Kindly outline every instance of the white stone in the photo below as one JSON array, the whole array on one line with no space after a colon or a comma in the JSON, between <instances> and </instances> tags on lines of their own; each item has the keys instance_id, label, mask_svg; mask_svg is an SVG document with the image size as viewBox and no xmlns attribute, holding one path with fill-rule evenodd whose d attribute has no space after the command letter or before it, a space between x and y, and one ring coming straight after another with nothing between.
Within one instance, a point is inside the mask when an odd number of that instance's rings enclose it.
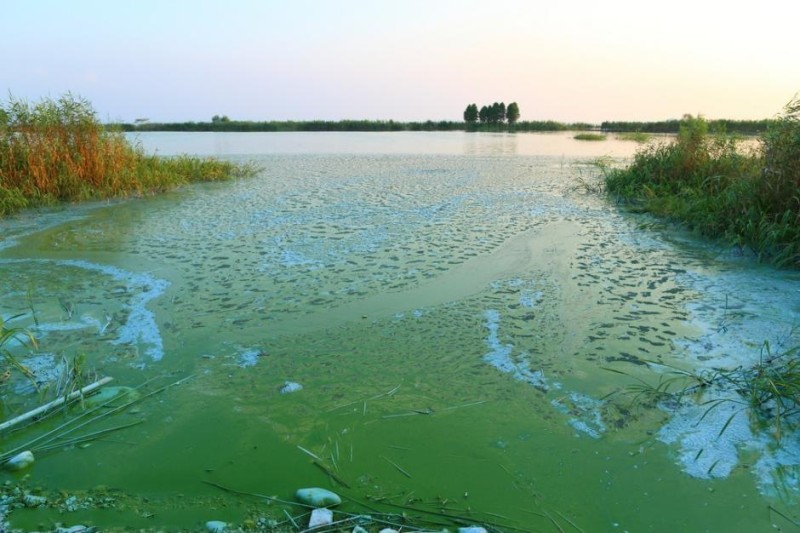
<instances>
[{"instance_id":1,"label":"white stone","mask_svg":"<svg viewBox=\"0 0 800 533\"><path fill-rule=\"evenodd\" d=\"M352 533L368 533L368 531L362 527L357 525L353 528Z\"/></svg>"},{"instance_id":2,"label":"white stone","mask_svg":"<svg viewBox=\"0 0 800 533\"><path fill-rule=\"evenodd\" d=\"M487 533L486 529L480 526L470 526L468 527L462 527L458 528L458 533Z\"/></svg>"},{"instance_id":3,"label":"white stone","mask_svg":"<svg viewBox=\"0 0 800 533\"><path fill-rule=\"evenodd\" d=\"M308 505L316 507L326 507L338 505L341 503L341 498L336 494L326 489L313 487L311 488L305 488L297 490L296 495L297 500Z\"/></svg>"},{"instance_id":4,"label":"white stone","mask_svg":"<svg viewBox=\"0 0 800 533\"><path fill-rule=\"evenodd\" d=\"M226 522L221 521L214 520L206 522L205 526L207 531L211 533L223 533L227 526Z\"/></svg>"},{"instance_id":5,"label":"white stone","mask_svg":"<svg viewBox=\"0 0 800 533\"><path fill-rule=\"evenodd\" d=\"M5 464L5 466L7 469L15 471L24 469L28 467L34 463L35 459L33 453L30 451L24 451L10 458Z\"/></svg>"},{"instance_id":6,"label":"white stone","mask_svg":"<svg viewBox=\"0 0 800 533\"><path fill-rule=\"evenodd\" d=\"M308 526L311 528L329 525L333 523L333 511L325 508L318 508L313 510L310 517Z\"/></svg>"},{"instance_id":7,"label":"white stone","mask_svg":"<svg viewBox=\"0 0 800 533\"><path fill-rule=\"evenodd\" d=\"M389 528L384 528L379 531L379 533L399 533L397 530Z\"/></svg>"}]
</instances>

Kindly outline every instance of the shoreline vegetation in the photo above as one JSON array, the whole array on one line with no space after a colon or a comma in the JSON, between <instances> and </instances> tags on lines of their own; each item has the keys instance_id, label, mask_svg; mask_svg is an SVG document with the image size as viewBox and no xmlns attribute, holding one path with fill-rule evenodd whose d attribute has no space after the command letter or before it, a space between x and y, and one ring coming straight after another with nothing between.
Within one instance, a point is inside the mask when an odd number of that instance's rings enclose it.
<instances>
[{"instance_id":1,"label":"shoreline vegetation","mask_svg":"<svg viewBox=\"0 0 800 533\"><path fill-rule=\"evenodd\" d=\"M678 134L683 120L678 119L650 122L604 122L597 124L582 122L565 123L551 120L531 121L470 123L462 121L427 121L405 122L390 120L355 120L263 121L232 120L224 116L214 116L211 121L164 123L140 119L133 123L116 122L107 124L108 129L129 132L354 132L447 131L519 133L530 132L561 132L566 131L640 134L640 138L649 134ZM722 120L708 120L709 131L745 135L762 135L776 121L772 119L754 120Z\"/></svg>"},{"instance_id":2,"label":"shoreline vegetation","mask_svg":"<svg viewBox=\"0 0 800 533\"><path fill-rule=\"evenodd\" d=\"M121 130L104 126L87 100L68 93L56 99L46 98L34 104L12 97L0 107L0 216L5 216L23 209L71 202L150 195L172 189L191 182L223 180L251 175L257 170L250 166L212 159L186 156L164 157L146 155L141 147L128 141Z\"/></svg>"},{"instance_id":3,"label":"shoreline vegetation","mask_svg":"<svg viewBox=\"0 0 800 533\"><path fill-rule=\"evenodd\" d=\"M760 261L768 262L778 267L800 269L800 97L796 96L760 138L758 147L747 151L738 148L736 136L709 133L711 124L701 117L683 116L677 137L671 143L653 143L645 145L635 155L631 164L625 168L605 169L605 188L609 195L626 204L632 210L649 213L685 226L706 238L723 241L733 246L752 251Z\"/></svg>"}]
</instances>

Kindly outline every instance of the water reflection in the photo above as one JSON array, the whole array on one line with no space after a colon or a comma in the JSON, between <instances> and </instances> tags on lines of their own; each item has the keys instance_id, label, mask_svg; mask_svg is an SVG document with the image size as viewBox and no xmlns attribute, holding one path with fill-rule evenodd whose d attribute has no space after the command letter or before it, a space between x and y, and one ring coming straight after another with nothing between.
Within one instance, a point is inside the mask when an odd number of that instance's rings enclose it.
<instances>
[{"instance_id":1,"label":"water reflection","mask_svg":"<svg viewBox=\"0 0 800 533\"><path fill-rule=\"evenodd\" d=\"M606 141L589 143L573 139L575 132L531 133L458 132L279 132L205 132L195 133L153 132L126 134L130 139L140 143L146 151L163 155L174 155L186 153L216 156L240 156L272 154L415 154L508 156L519 155L580 157L590 158L603 156L630 157L638 147L637 142L621 141L610 135Z\"/></svg>"}]
</instances>

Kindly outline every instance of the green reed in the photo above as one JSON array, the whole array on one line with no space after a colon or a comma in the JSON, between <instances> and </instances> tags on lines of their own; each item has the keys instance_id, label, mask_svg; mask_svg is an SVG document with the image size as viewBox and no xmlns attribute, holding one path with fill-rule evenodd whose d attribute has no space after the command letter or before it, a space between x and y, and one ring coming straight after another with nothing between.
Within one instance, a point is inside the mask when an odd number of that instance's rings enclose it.
<instances>
[{"instance_id":1,"label":"green reed","mask_svg":"<svg viewBox=\"0 0 800 533\"><path fill-rule=\"evenodd\" d=\"M576 140L587 141L605 141L607 138L607 136L603 134L593 133L580 133L572 137Z\"/></svg>"},{"instance_id":2,"label":"green reed","mask_svg":"<svg viewBox=\"0 0 800 533\"><path fill-rule=\"evenodd\" d=\"M57 203L158 193L193 181L216 180L251 174L256 169L223 161L189 157L167 158L146 155L141 147L128 141L121 130L109 130L100 123L93 108L87 100L68 93L56 99L48 98L32 103L12 97L4 104L0 104L0 217L24 208Z\"/></svg>"},{"instance_id":3,"label":"green reed","mask_svg":"<svg viewBox=\"0 0 800 533\"><path fill-rule=\"evenodd\" d=\"M644 143L649 141L652 139L652 135L648 133L642 132L624 132L616 135L617 140L632 141L640 143Z\"/></svg>"},{"instance_id":4,"label":"green reed","mask_svg":"<svg viewBox=\"0 0 800 533\"><path fill-rule=\"evenodd\" d=\"M14 344L26 346L36 347L36 341L30 332L22 328L12 327L7 327L9 322L23 315L18 315L5 319L0 314L0 364L2 369L0 372L0 384L5 383L11 376L11 370L18 372L35 384L34 375L12 352L9 348Z\"/></svg>"},{"instance_id":5,"label":"green reed","mask_svg":"<svg viewBox=\"0 0 800 533\"><path fill-rule=\"evenodd\" d=\"M685 225L710 238L721 238L734 245L752 250L758 258L785 267L800 268L800 99L794 98L761 138L759 149L748 151L740 150L737 138L723 133L709 134L707 121L700 117L684 116L678 136L673 142L649 144L638 151L628 168L610 170L606 174L606 190L635 209L655 214Z\"/></svg>"}]
</instances>

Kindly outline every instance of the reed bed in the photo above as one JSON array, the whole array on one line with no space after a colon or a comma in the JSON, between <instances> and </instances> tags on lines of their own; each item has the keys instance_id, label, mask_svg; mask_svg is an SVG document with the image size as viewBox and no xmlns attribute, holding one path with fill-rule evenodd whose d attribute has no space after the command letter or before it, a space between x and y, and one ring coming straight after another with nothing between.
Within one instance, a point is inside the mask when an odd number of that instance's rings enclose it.
<instances>
[{"instance_id":1,"label":"reed bed","mask_svg":"<svg viewBox=\"0 0 800 533\"><path fill-rule=\"evenodd\" d=\"M585 141L604 141L607 139L606 135L597 133L580 133L572 137L576 140Z\"/></svg>"},{"instance_id":2,"label":"reed bed","mask_svg":"<svg viewBox=\"0 0 800 533\"><path fill-rule=\"evenodd\" d=\"M0 217L24 208L58 203L154 194L194 181L221 180L253 174L255 168L223 161L185 156L170 158L146 155L141 147L128 141L121 130L109 130L100 123L91 105L87 100L68 93L56 99L46 98L34 104L10 96L7 103L0 106Z\"/></svg>"},{"instance_id":3,"label":"reed bed","mask_svg":"<svg viewBox=\"0 0 800 533\"><path fill-rule=\"evenodd\" d=\"M800 268L800 98L796 97L776 120L772 121L768 130L760 139L759 148L748 152L738 148L738 138L723 134L709 135L707 122L701 117L685 116L679 133L674 142L648 145L641 149L627 168L609 170L606 174L606 190L634 208L679 222L707 237L723 239L736 246L753 251L759 259L782 267Z\"/></svg>"}]
</instances>

